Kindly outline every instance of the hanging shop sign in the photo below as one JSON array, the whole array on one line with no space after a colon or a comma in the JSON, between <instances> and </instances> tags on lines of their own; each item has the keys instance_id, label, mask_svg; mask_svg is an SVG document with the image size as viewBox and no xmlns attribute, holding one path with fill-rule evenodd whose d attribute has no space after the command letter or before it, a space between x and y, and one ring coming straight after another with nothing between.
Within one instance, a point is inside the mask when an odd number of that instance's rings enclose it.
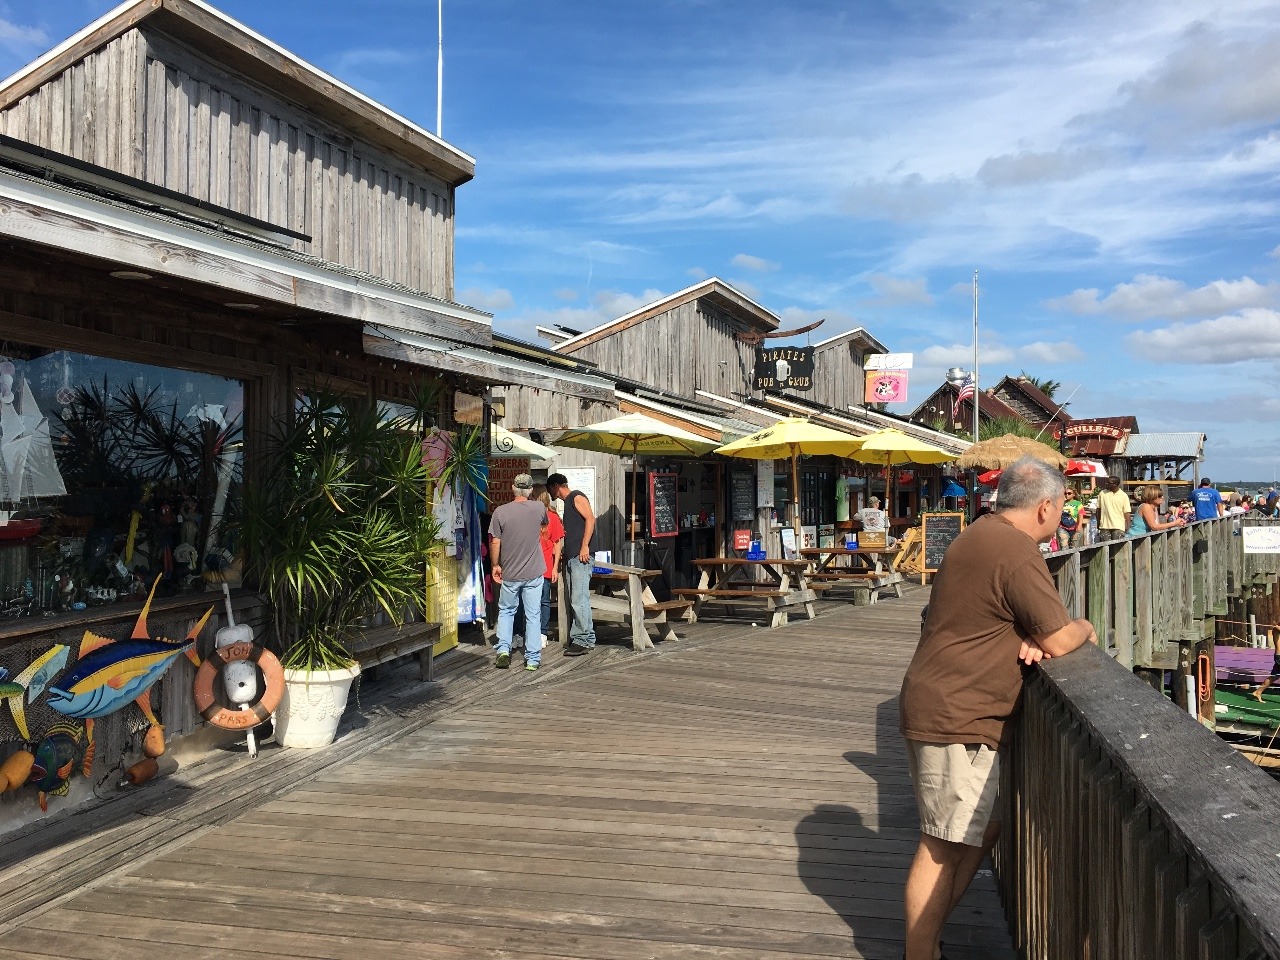
<instances>
[{"instance_id":1,"label":"hanging shop sign","mask_svg":"<svg viewBox=\"0 0 1280 960\"><path fill-rule=\"evenodd\" d=\"M807 391L812 389L814 373L814 347L757 347L752 390L783 389Z\"/></svg>"},{"instance_id":2,"label":"hanging shop sign","mask_svg":"<svg viewBox=\"0 0 1280 960\"><path fill-rule=\"evenodd\" d=\"M1067 425L1065 432L1067 437L1100 437L1118 440L1124 437L1126 431L1122 428L1110 425L1084 422L1078 422Z\"/></svg>"},{"instance_id":3,"label":"hanging shop sign","mask_svg":"<svg viewBox=\"0 0 1280 960\"><path fill-rule=\"evenodd\" d=\"M909 374L907 370L866 370L865 395L867 403L898 403L907 401L908 382Z\"/></svg>"}]
</instances>

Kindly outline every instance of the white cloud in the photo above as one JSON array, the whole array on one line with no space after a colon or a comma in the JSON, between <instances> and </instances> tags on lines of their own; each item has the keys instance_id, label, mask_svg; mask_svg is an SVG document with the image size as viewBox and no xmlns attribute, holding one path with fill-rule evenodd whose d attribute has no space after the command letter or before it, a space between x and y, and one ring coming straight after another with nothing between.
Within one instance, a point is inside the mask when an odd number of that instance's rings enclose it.
<instances>
[{"instance_id":1,"label":"white cloud","mask_svg":"<svg viewBox=\"0 0 1280 960\"><path fill-rule=\"evenodd\" d=\"M561 288L554 291L554 296L559 300L570 302L575 301L579 298L579 291L568 288Z\"/></svg>"},{"instance_id":2,"label":"white cloud","mask_svg":"<svg viewBox=\"0 0 1280 960\"><path fill-rule=\"evenodd\" d=\"M1064 297L1050 300L1045 303L1048 308L1083 315L1105 315L1129 320L1162 319L1185 319L1217 316L1251 307L1266 307L1280 304L1280 282L1261 284L1246 276L1238 280L1217 280L1193 290L1181 281L1154 275L1139 275L1130 283L1117 284L1105 297L1097 288L1079 289Z\"/></svg>"},{"instance_id":3,"label":"white cloud","mask_svg":"<svg viewBox=\"0 0 1280 960\"><path fill-rule=\"evenodd\" d=\"M510 291L502 288L488 289L473 287L458 291L459 302L490 312L509 309L514 306L514 299Z\"/></svg>"},{"instance_id":4,"label":"white cloud","mask_svg":"<svg viewBox=\"0 0 1280 960\"><path fill-rule=\"evenodd\" d=\"M1133 332L1126 337L1126 343L1138 357L1155 362L1206 364L1223 364L1262 359L1280 359L1280 311L1261 308L1250 308L1233 315L1192 322L1183 322L1152 330Z\"/></svg>"},{"instance_id":5,"label":"white cloud","mask_svg":"<svg viewBox=\"0 0 1280 960\"><path fill-rule=\"evenodd\" d=\"M933 296L928 293L926 278L907 279L893 277L883 274L873 274L866 279L877 295L865 302L869 305L887 307L909 305L931 305L935 302Z\"/></svg>"},{"instance_id":6,"label":"white cloud","mask_svg":"<svg viewBox=\"0 0 1280 960\"><path fill-rule=\"evenodd\" d=\"M779 269L778 263L745 253L739 253L731 258L730 263L734 266L758 272L772 272Z\"/></svg>"},{"instance_id":7,"label":"white cloud","mask_svg":"<svg viewBox=\"0 0 1280 960\"><path fill-rule=\"evenodd\" d=\"M1047 365L1085 360L1085 353L1073 342L1064 340L1055 342L1038 341L1016 348L1016 353L1020 363Z\"/></svg>"},{"instance_id":8,"label":"white cloud","mask_svg":"<svg viewBox=\"0 0 1280 960\"><path fill-rule=\"evenodd\" d=\"M0 16L0 46L20 53L33 48L41 48L47 46L49 42L46 32L39 28L20 25Z\"/></svg>"},{"instance_id":9,"label":"white cloud","mask_svg":"<svg viewBox=\"0 0 1280 960\"><path fill-rule=\"evenodd\" d=\"M694 266L686 270L685 273L696 281L707 279L710 275L702 266Z\"/></svg>"},{"instance_id":10,"label":"white cloud","mask_svg":"<svg viewBox=\"0 0 1280 960\"><path fill-rule=\"evenodd\" d=\"M1047 152L1024 151L989 158L983 162L976 175L978 180L990 187L1023 186L1075 179L1101 167L1107 162L1107 155L1098 150L1066 148Z\"/></svg>"}]
</instances>

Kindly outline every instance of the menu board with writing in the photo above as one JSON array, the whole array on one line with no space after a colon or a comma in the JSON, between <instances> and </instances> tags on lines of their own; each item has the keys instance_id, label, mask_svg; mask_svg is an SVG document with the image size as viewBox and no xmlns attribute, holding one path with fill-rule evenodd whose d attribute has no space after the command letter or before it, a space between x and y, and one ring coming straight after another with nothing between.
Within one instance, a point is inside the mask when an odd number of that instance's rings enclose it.
<instances>
[{"instance_id":1,"label":"menu board with writing","mask_svg":"<svg viewBox=\"0 0 1280 960\"><path fill-rule=\"evenodd\" d=\"M936 572L940 567L946 550L964 529L964 514L957 512L925 513L921 515L924 559L923 568L924 572Z\"/></svg>"},{"instance_id":2,"label":"menu board with writing","mask_svg":"<svg viewBox=\"0 0 1280 960\"><path fill-rule=\"evenodd\" d=\"M754 471L734 470L729 474L730 520L739 523L752 523L756 518L756 476Z\"/></svg>"},{"instance_id":3,"label":"menu board with writing","mask_svg":"<svg viewBox=\"0 0 1280 960\"><path fill-rule=\"evenodd\" d=\"M649 526L650 536L655 538L676 536L679 531L679 524L677 500L677 476L673 473L649 473Z\"/></svg>"}]
</instances>

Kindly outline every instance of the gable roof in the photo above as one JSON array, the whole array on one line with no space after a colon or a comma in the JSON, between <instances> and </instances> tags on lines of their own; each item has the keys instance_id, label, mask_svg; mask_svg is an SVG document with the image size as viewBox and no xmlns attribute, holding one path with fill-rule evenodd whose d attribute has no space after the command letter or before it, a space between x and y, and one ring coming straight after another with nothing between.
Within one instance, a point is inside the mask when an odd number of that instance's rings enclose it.
<instances>
[{"instance_id":1,"label":"gable roof","mask_svg":"<svg viewBox=\"0 0 1280 960\"><path fill-rule=\"evenodd\" d=\"M1204 433L1188 432L1174 432L1170 433L1142 433L1132 434L1127 438L1123 452L1116 455L1129 459L1191 459L1202 460L1204 453L1203 448L1206 437Z\"/></svg>"},{"instance_id":2,"label":"gable roof","mask_svg":"<svg viewBox=\"0 0 1280 960\"><path fill-rule=\"evenodd\" d=\"M929 412L928 407L945 407L945 412L941 415L948 416L959 389L945 381L914 409L907 417L914 422L924 423L936 415ZM989 419L1023 419L1019 413L989 392L984 391L980 399L979 410L980 416ZM961 410L968 410L959 419L963 422L972 422L972 400L966 399L960 403Z\"/></svg>"},{"instance_id":3,"label":"gable roof","mask_svg":"<svg viewBox=\"0 0 1280 960\"><path fill-rule=\"evenodd\" d=\"M665 313L681 305L701 299L706 299L752 326L773 330L779 326L781 319L715 276L707 279L570 338L554 346L557 352L571 353Z\"/></svg>"},{"instance_id":4,"label":"gable roof","mask_svg":"<svg viewBox=\"0 0 1280 960\"><path fill-rule=\"evenodd\" d=\"M859 340L868 347L868 351L872 353L888 352L887 347L872 335L863 327L859 326L839 334L834 335L813 345L815 350L818 351L836 346L842 340Z\"/></svg>"},{"instance_id":5,"label":"gable roof","mask_svg":"<svg viewBox=\"0 0 1280 960\"><path fill-rule=\"evenodd\" d=\"M1040 422L1050 421L1067 422L1071 420L1071 416L1065 411L1065 404L1060 405L1028 380L1021 377L1005 376L992 391L995 396L1005 389L1021 393L1031 404L1043 411L1044 416Z\"/></svg>"},{"instance_id":6,"label":"gable roof","mask_svg":"<svg viewBox=\"0 0 1280 960\"><path fill-rule=\"evenodd\" d=\"M259 83L278 96L282 96L384 148L456 186L474 178L475 160L430 132L353 89L201 0L127 0L0 83L0 110L8 108L68 68L144 22L192 46L219 63Z\"/></svg>"}]
</instances>

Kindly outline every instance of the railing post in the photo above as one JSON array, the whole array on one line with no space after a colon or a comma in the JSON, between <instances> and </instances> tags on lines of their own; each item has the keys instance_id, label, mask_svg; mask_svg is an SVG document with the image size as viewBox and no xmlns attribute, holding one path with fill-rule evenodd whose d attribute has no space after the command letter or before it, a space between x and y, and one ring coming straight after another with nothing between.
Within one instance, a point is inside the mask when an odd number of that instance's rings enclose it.
<instances>
[{"instance_id":1,"label":"railing post","mask_svg":"<svg viewBox=\"0 0 1280 960\"><path fill-rule=\"evenodd\" d=\"M1134 666L1135 648L1133 560L1134 550L1133 541L1126 539L1112 544L1108 549L1112 551L1111 561L1112 577L1111 595L1114 655L1119 663L1130 669Z\"/></svg>"}]
</instances>

